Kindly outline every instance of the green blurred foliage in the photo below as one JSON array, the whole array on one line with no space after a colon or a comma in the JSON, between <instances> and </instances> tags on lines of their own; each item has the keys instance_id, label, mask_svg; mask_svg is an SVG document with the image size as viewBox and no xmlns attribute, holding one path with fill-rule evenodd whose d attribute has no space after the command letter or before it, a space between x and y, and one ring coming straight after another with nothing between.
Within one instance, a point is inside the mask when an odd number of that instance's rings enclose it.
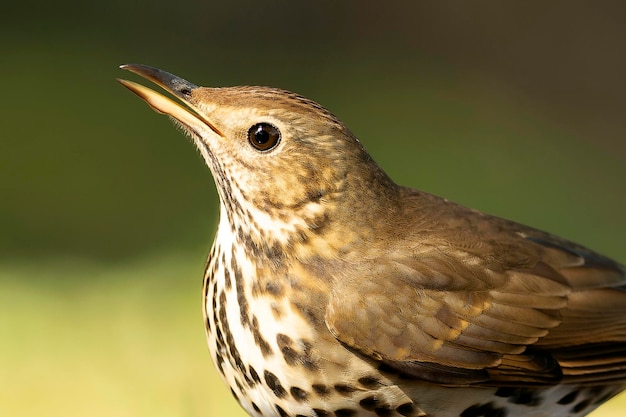
<instances>
[{"instance_id":1,"label":"green blurred foliage","mask_svg":"<svg viewBox=\"0 0 626 417\"><path fill-rule=\"evenodd\" d=\"M150 259L106 268L91 265L61 262L32 265L6 265L2 268L0 302L0 329L3 339L0 349L0 416L56 416L73 417L86 416L103 417L244 415L214 371L206 348L196 280L187 279L197 273L201 262L193 263L188 256L164 255ZM23 283L41 275L48 279L36 286Z\"/></svg>"},{"instance_id":2,"label":"green blurred foliage","mask_svg":"<svg viewBox=\"0 0 626 417\"><path fill-rule=\"evenodd\" d=\"M6 340L0 347L0 415L232 415L236 407L212 370L203 340L199 303L200 277L217 219L217 201L211 176L187 138L115 82L115 77L137 78L116 68L120 63L139 62L160 67L201 85L263 84L297 91L322 103L348 124L387 172L399 182L568 237L625 262L626 162L626 99L623 6L619 1L595 5L585 2L480 2L473 5L445 2L390 2L368 6L355 0L340 2L237 1L229 2L66 2L13 2L4 6L0 19L0 115L0 332ZM618 415L605 408L598 415Z\"/></svg>"},{"instance_id":3,"label":"green blurred foliage","mask_svg":"<svg viewBox=\"0 0 626 417\"><path fill-rule=\"evenodd\" d=\"M597 235L590 245L623 256L607 242L626 232L624 192L626 148L622 135L626 130L617 96L624 90L617 49L611 49L613 14L609 8L599 17L583 7L571 7L586 26L571 30L574 18L564 19L562 10L552 7L482 5L478 8L452 9L442 6L392 2L384 10L346 2L296 3L281 1L258 3L241 0L229 3L194 2L187 4L110 2L50 4L11 3L2 14L0 75L4 81L0 110L3 118L0 133L0 189L4 198L0 210L0 258L67 255L106 260L129 258L158 249L208 244L215 222L215 195L210 175L186 139L116 84L113 78L133 76L116 69L120 63L139 62L158 66L204 85L267 84L297 91L328 106L354 130L378 161L399 181L502 215L535 224L586 242L590 233ZM579 54L602 47L605 54L589 53L597 61L593 67L587 63L588 56ZM553 85L549 96L538 94L532 86ZM591 123L601 116L602 131L584 129ZM518 67L527 67L527 77L520 84ZM502 13L499 19L490 19L489 11ZM553 29L555 24L566 30L565 35ZM572 65L555 77L566 62ZM606 218L605 234L598 231ZM466 50L477 51L471 60Z\"/></svg>"}]
</instances>

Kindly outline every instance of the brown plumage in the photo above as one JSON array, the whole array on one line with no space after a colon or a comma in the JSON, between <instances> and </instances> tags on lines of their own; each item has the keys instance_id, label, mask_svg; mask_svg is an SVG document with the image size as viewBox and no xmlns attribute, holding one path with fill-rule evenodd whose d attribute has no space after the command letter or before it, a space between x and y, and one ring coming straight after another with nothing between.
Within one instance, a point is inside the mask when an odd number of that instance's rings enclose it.
<instances>
[{"instance_id":1,"label":"brown plumage","mask_svg":"<svg viewBox=\"0 0 626 417\"><path fill-rule=\"evenodd\" d=\"M326 109L296 94L263 87L202 88L155 68L130 64L123 67L156 82L183 101L184 107L136 83L120 81L155 109L172 117L192 138L214 175L221 201L221 223L207 265L204 291L207 332L213 360L243 407L252 415L425 415L432 416L582 416L623 389L626 383L626 270L622 265L576 244L529 227L474 211L440 198L396 185L374 162L349 130Z\"/></svg>"},{"instance_id":2,"label":"brown plumage","mask_svg":"<svg viewBox=\"0 0 626 417\"><path fill-rule=\"evenodd\" d=\"M542 384L559 382L604 383L626 378L626 280L623 266L577 245L546 233L508 221L479 213L429 195L403 188L397 204L403 212L393 215L398 219L419 219L420 225L406 221L396 225L398 237L384 253L373 253L360 260L334 285L326 318L331 332L344 343L412 374L446 384Z\"/></svg>"}]
</instances>

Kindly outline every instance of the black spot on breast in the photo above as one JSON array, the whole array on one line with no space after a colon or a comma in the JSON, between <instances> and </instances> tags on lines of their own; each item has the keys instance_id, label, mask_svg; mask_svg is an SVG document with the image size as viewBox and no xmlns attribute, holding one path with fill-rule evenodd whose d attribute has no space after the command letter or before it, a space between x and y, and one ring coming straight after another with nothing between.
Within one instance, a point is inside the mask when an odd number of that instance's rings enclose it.
<instances>
[{"instance_id":1,"label":"black spot on breast","mask_svg":"<svg viewBox=\"0 0 626 417\"><path fill-rule=\"evenodd\" d=\"M463 411L460 415L460 417L506 417L508 413L505 408L499 408L495 407L493 403L489 402L484 404L475 404L469 407Z\"/></svg>"},{"instance_id":2,"label":"black spot on breast","mask_svg":"<svg viewBox=\"0 0 626 417\"><path fill-rule=\"evenodd\" d=\"M289 336L279 333L276 338L278 346L282 354L285 361L288 365L293 366L298 363L299 354L294 350L293 345L293 340Z\"/></svg>"},{"instance_id":3,"label":"black spot on breast","mask_svg":"<svg viewBox=\"0 0 626 417\"><path fill-rule=\"evenodd\" d=\"M216 261L216 253L218 249L218 245L213 245L209 253L205 266L204 273L204 277L208 279L209 275L214 275L214 269Z\"/></svg>"},{"instance_id":4,"label":"black spot on breast","mask_svg":"<svg viewBox=\"0 0 626 417\"><path fill-rule=\"evenodd\" d=\"M540 395L538 391L526 388L522 388L502 387L497 390L495 394L497 396L507 398L507 401L511 403L530 406L540 406L543 400Z\"/></svg>"},{"instance_id":5,"label":"black spot on breast","mask_svg":"<svg viewBox=\"0 0 626 417\"><path fill-rule=\"evenodd\" d=\"M225 267L224 272L224 276L225 288L227 289L231 289L232 285L230 275L229 269Z\"/></svg>"},{"instance_id":6,"label":"black spot on breast","mask_svg":"<svg viewBox=\"0 0 626 417\"><path fill-rule=\"evenodd\" d=\"M276 376L272 373L266 370L264 374L265 381L267 385L274 393L278 398L282 398L286 395L286 391Z\"/></svg>"},{"instance_id":7,"label":"black spot on breast","mask_svg":"<svg viewBox=\"0 0 626 417\"><path fill-rule=\"evenodd\" d=\"M217 260L218 264L220 264L224 269L226 266L226 254L224 251L220 251L221 255Z\"/></svg>"},{"instance_id":8,"label":"black spot on breast","mask_svg":"<svg viewBox=\"0 0 626 417\"><path fill-rule=\"evenodd\" d=\"M223 367L224 357L227 353L226 345L226 341L221 328L224 324L222 320L226 320L223 305L219 310L219 316L218 313L218 308L213 308L213 319L215 324L216 346L216 353L217 365L219 370L223 375ZM213 300L215 306L218 295L216 290L213 295ZM222 293L220 297L221 299L224 294ZM223 298L225 299L225 295Z\"/></svg>"},{"instance_id":9,"label":"black spot on breast","mask_svg":"<svg viewBox=\"0 0 626 417\"><path fill-rule=\"evenodd\" d=\"M328 411L320 409L315 408L313 410L317 417L326 417L330 416L330 413Z\"/></svg>"},{"instance_id":10,"label":"black spot on breast","mask_svg":"<svg viewBox=\"0 0 626 417\"><path fill-rule=\"evenodd\" d=\"M237 395L231 386L230 391L231 393L234 398L238 401L239 401L239 399Z\"/></svg>"},{"instance_id":11,"label":"black spot on breast","mask_svg":"<svg viewBox=\"0 0 626 417\"><path fill-rule=\"evenodd\" d=\"M312 325L315 326L322 325L322 320L314 308L311 308L311 306L296 302L292 302L292 306L294 310L299 312L304 319Z\"/></svg>"},{"instance_id":12,"label":"black spot on breast","mask_svg":"<svg viewBox=\"0 0 626 417\"><path fill-rule=\"evenodd\" d=\"M291 387L290 390L291 396L296 400L300 402L304 401L307 399L308 395L306 391L298 387Z\"/></svg>"},{"instance_id":13,"label":"black spot on breast","mask_svg":"<svg viewBox=\"0 0 626 417\"><path fill-rule=\"evenodd\" d=\"M216 246L213 246L206 264L205 269L203 283L203 309L205 309L205 328L208 335L211 335L214 331L210 318L211 318L211 312L207 308L206 304L209 299L209 292L212 286L213 290L213 294L215 294L215 282L213 278L215 274L215 264L216 262L214 258L216 249ZM215 297L212 297L212 308L214 313L216 307L216 301Z\"/></svg>"},{"instance_id":14,"label":"black spot on breast","mask_svg":"<svg viewBox=\"0 0 626 417\"><path fill-rule=\"evenodd\" d=\"M217 361L216 365L218 369L218 370L222 375L226 374L224 372L223 366L224 360L222 356L221 355L217 355Z\"/></svg>"},{"instance_id":15,"label":"black spot on breast","mask_svg":"<svg viewBox=\"0 0 626 417\"><path fill-rule=\"evenodd\" d=\"M571 412L576 413L578 413L589 407L591 403L590 399L586 399L577 403L571 410Z\"/></svg>"},{"instance_id":16,"label":"black spot on breast","mask_svg":"<svg viewBox=\"0 0 626 417\"><path fill-rule=\"evenodd\" d=\"M284 294L284 290L283 286L280 282L276 281L268 281L265 285L265 291L269 294L273 295L274 296L280 296Z\"/></svg>"},{"instance_id":17,"label":"black spot on breast","mask_svg":"<svg viewBox=\"0 0 626 417\"><path fill-rule=\"evenodd\" d=\"M378 417L389 417L393 415L394 414L394 410L387 408L375 408L374 411Z\"/></svg>"},{"instance_id":18,"label":"black spot on breast","mask_svg":"<svg viewBox=\"0 0 626 417\"><path fill-rule=\"evenodd\" d=\"M253 408L257 413L261 414L261 410L260 409L257 405L256 403L252 402L251 403L251 404Z\"/></svg>"},{"instance_id":19,"label":"black spot on breast","mask_svg":"<svg viewBox=\"0 0 626 417\"><path fill-rule=\"evenodd\" d=\"M218 326L219 324L217 312L217 296L218 298L217 289L217 282L213 280L212 287L212 311L206 311L207 318L206 323L207 328L211 328L212 332L219 330ZM208 289L209 285L207 282L206 287L207 294L206 292L205 297L206 301L208 297ZM211 321L208 316L211 314L213 321L213 326L211 326Z\"/></svg>"},{"instance_id":20,"label":"black spot on breast","mask_svg":"<svg viewBox=\"0 0 626 417\"><path fill-rule=\"evenodd\" d=\"M235 376L235 384L237 388L238 388L240 392L244 392L244 388L238 376Z\"/></svg>"},{"instance_id":21,"label":"black spot on breast","mask_svg":"<svg viewBox=\"0 0 626 417\"><path fill-rule=\"evenodd\" d=\"M257 383L260 383L261 381L259 376L256 370L251 366L249 366L249 372L251 379Z\"/></svg>"},{"instance_id":22,"label":"black spot on breast","mask_svg":"<svg viewBox=\"0 0 626 417\"><path fill-rule=\"evenodd\" d=\"M300 341L303 347L302 351L298 351L293 340L289 336L279 333L276 338L277 344L281 352L286 363L291 366L301 365L310 370L318 369L311 356L311 351L312 345L305 341Z\"/></svg>"},{"instance_id":23,"label":"black spot on breast","mask_svg":"<svg viewBox=\"0 0 626 417\"><path fill-rule=\"evenodd\" d=\"M401 405L396 408L396 411L403 416L410 417L417 416L419 415L419 411L415 406L413 403L406 403Z\"/></svg>"},{"instance_id":24,"label":"black spot on breast","mask_svg":"<svg viewBox=\"0 0 626 417\"><path fill-rule=\"evenodd\" d=\"M223 323L228 321L228 320L226 316L226 307L227 303L225 291L221 291L219 294L219 303L218 301L219 307L219 315L220 323L224 324Z\"/></svg>"},{"instance_id":25,"label":"black spot on breast","mask_svg":"<svg viewBox=\"0 0 626 417\"><path fill-rule=\"evenodd\" d=\"M275 404L275 407L280 416L281 417L289 417L289 414L283 410L280 406Z\"/></svg>"},{"instance_id":26,"label":"black spot on breast","mask_svg":"<svg viewBox=\"0 0 626 417\"><path fill-rule=\"evenodd\" d=\"M219 296L219 321L215 321L221 325L216 329L217 343L218 349L222 349L224 351L228 349L230 363L232 367L240 370L243 375L246 371L245 365L242 362L240 354L236 347L235 341L231 332L226 312L226 296L224 292L221 292Z\"/></svg>"},{"instance_id":27,"label":"black spot on breast","mask_svg":"<svg viewBox=\"0 0 626 417\"><path fill-rule=\"evenodd\" d=\"M307 199L311 201L312 202L317 202L325 195L325 191L321 189L310 189L308 190L307 191Z\"/></svg>"},{"instance_id":28,"label":"black spot on breast","mask_svg":"<svg viewBox=\"0 0 626 417\"><path fill-rule=\"evenodd\" d=\"M495 393L496 396L503 397L507 398L508 397L512 395L516 390L516 388L508 387L501 387L500 389L499 387Z\"/></svg>"},{"instance_id":29,"label":"black spot on breast","mask_svg":"<svg viewBox=\"0 0 626 417\"><path fill-rule=\"evenodd\" d=\"M240 268L236 261L235 256L231 257L231 269L235 283L236 290L237 294L237 301L239 306L240 312L240 316L241 324L245 327L249 325L248 302L245 293L244 289L243 276Z\"/></svg>"},{"instance_id":30,"label":"black spot on breast","mask_svg":"<svg viewBox=\"0 0 626 417\"><path fill-rule=\"evenodd\" d=\"M377 398L373 396L369 396L369 397L364 398L359 402L360 406L367 410L373 410L378 406L379 402Z\"/></svg>"},{"instance_id":31,"label":"black spot on breast","mask_svg":"<svg viewBox=\"0 0 626 417\"><path fill-rule=\"evenodd\" d=\"M237 349L233 340L228 341L230 337L232 340L232 336L229 331L227 338L227 342L229 345L229 350L231 359L231 365L243 373L245 373L245 366Z\"/></svg>"},{"instance_id":32,"label":"black spot on breast","mask_svg":"<svg viewBox=\"0 0 626 417\"><path fill-rule=\"evenodd\" d=\"M263 236L262 234L260 243L254 240L249 236L244 236L244 240L237 242L243 245L247 254L252 258L257 260L258 262L269 261L269 263L278 264L286 257L282 249L282 245L274 241L273 236ZM252 227L258 230L263 230L263 228L258 225L251 213L246 213L244 216Z\"/></svg>"},{"instance_id":33,"label":"black spot on breast","mask_svg":"<svg viewBox=\"0 0 626 417\"><path fill-rule=\"evenodd\" d=\"M274 353L271 347L260 332L257 318L254 316L251 329L255 342L260 349L264 357L266 357Z\"/></svg>"},{"instance_id":34,"label":"black spot on breast","mask_svg":"<svg viewBox=\"0 0 626 417\"><path fill-rule=\"evenodd\" d=\"M334 388L339 394L343 395L347 395L355 391L356 389L355 387L345 384L337 384L333 386L335 387Z\"/></svg>"},{"instance_id":35,"label":"black spot on breast","mask_svg":"<svg viewBox=\"0 0 626 417\"><path fill-rule=\"evenodd\" d=\"M213 291L212 307L214 318L214 322L217 323L217 318L216 314L217 308L217 296L218 298L217 292L218 294L217 287L217 281L213 281L213 286L212 293Z\"/></svg>"},{"instance_id":36,"label":"black spot on breast","mask_svg":"<svg viewBox=\"0 0 626 417\"><path fill-rule=\"evenodd\" d=\"M373 376L366 376L358 379L359 383L366 388L371 389L375 389L379 388L382 384L378 378Z\"/></svg>"},{"instance_id":37,"label":"black spot on breast","mask_svg":"<svg viewBox=\"0 0 626 417\"><path fill-rule=\"evenodd\" d=\"M269 244L265 244L262 248L264 253L267 258L268 259L272 261L278 261L284 258L285 257L281 247L282 246L277 243L272 243L271 245Z\"/></svg>"},{"instance_id":38,"label":"black spot on breast","mask_svg":"<svg viewBox=\"0 0 626 417\"><path fill-rule=\"evenodd\" d=\"M257 244L257 243L248 236L246 236L242 242L245 248L246 253L247 253L251 258L260 260L261 259L263 254L262 250Z\"/></svg>"},{"instance_id":39,"label":"black spot on breast","mask_svg":"<svg viewBox=\"0 0 626 417\"><path fill-rule=\"evenodd\" d=\"M225 348L225 341L222 333L220 328L216 326L216 339L217 351L219 355Z\"/></svg>"},{"instance_id":40,"label":"black spot on breast","mask_svg":"<svg viewBox=\"0 0 626 417\"><path fill-rule=\"evenodd\" d=\"M277 343L279 347L280 348L287 347L291 347L293 343L293 340L288 336L284 334L280 333L278 333L276 337Z\"/></svg>"},{"instance_id":41,"label":"black spot on breast","mask_svg":"<svg viewBox=\"0 0 626 417\"><path fill-rule=\"evenodd\" d=\"M576 399L579 393L579 391L578 390L574 390L561 398L556 404L565 405L573 403Z\"/></svg>"},{"instance_id":42,"label":"black spot on breast","mask_svg":"<svg viewBox=\"0 0 626 417\"><path fill-rule=\"evenodd\" d=\"M356 410L345 408L341 408L343 409L338 409L334 411L334 413L336 417L351 417L356 415L357 414Z\"/></svg>"},{"instance_id":43,"label":"black spot on breast","mask_svg":"<svg viewBox=\"0 0 626 417\"><path fill-rule=\"evenodd\" d=\"M256 382L252 380L250 376L246 373L244 371L243 376L247 386L250 387L252 387L256 385Z\"/></svg>"},{"instance_id":44,"label":"black spot on breast","mask_svg":"<svg viewBox=\"0 0 626 417\"><path fill-rule=\"evenodd\" d=\"M321 397L325 397L329 395L331 391L330 390L326 385L320 384L314 384L313 383L312 388L317 395Z\"/></svg>"}]
</instances>

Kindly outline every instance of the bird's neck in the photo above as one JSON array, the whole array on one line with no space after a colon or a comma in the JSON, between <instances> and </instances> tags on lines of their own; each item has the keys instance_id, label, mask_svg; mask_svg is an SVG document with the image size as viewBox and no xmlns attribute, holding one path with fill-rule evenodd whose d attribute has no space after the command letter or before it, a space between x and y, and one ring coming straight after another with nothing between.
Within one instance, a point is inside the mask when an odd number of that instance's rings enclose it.
<instances>
[{"instance_id":1,"label":"bird's neck","mask_svg":"<svg viewBox=\"0 0 626 417\"><path fill-rule=\"evenodd\" d=\"M371 175L365 175L361 172L347 172L342 181L336 181L334 189L326 189L320 196L310 193L311 197L300 204L287 206L272 205L263 200L263 204L256 204L248 199L221 196L220 227L222 234L232 234L245 251L258 262L276 265L287 260L287 255L305 263L309 259L334 259L343 254L356 251L360 245L366 245L376 238L376 226L392 219L397 208L400 189L383 171L377 167L366 171Z\"/></svg>"}]
</instances>

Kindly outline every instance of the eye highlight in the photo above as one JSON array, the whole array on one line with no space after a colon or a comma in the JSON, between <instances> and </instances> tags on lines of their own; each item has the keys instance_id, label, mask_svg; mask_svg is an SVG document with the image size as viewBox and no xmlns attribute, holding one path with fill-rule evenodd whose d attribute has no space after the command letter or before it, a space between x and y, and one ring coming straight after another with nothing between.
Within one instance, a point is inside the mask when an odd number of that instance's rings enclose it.
<instances>
[{"instance_id":1,"label":"eye highlight","mask_svg":"<svg viewBox=\"0 0 626 417\"><path fill-rule=\"evenodd\" d=\"M268 151L275 147L279 143L281 136L280 131L274 126L268 123L257 123L248 130L248 139L251 145L256 149L260 151Z\"/></svg>"}]
</instances>

